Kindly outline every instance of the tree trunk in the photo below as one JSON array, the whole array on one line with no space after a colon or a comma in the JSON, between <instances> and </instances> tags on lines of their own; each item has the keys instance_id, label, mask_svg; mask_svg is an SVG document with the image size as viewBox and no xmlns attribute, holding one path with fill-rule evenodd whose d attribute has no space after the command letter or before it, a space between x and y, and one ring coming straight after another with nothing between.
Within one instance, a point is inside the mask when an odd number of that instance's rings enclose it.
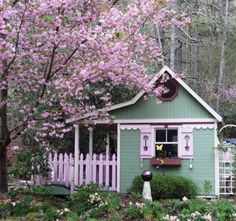
<instances>
[{"instance_id":1,"label":"tree trunk","mask_svg":"<svg viewBox=\"0 0 236 221\"><path fill-rule=\"evenodd\" d=\"M229 11L229 0L222 0L222 4L223 16L222 16L224 20L223 21L222 33L221 44L221 48L220 65L219 71L218 84L218 90L222 85L225 72L225 51L227 36L228 30L228 26L227 22ZM217 112L220 111L220 100L221 98L218 94L216 105L216 110Z\"/></svg>"},{"instance_id":2,"label":"tree trunk","mask_svg":"<svg viewBox=\"0 0 236 221\"><path fill-rule=\"evenodd\" d=\"M182 52L182 46L181 33L180 29L176 28L175 31L175 58L174 60L175 72L180 73L182 72L182 59L183 61Z\"/></svg>"},{"instance_id":3,"label":"tree trunk","mask_svg":"<svg viewBox=\"0 0 236 221\"><path fill-rule=\"evenodd\" d=\"M159 47L162 54L163 54L163 50L164 38L163 40L162 35L164 35L164 31L159 29L158 25L154 25L153 27L155 36L157 40L158 47ZM161 65L162 65L162 67L165 65L164 58Z\"/></svg>"},{"instance_id":4,"label":"tree trunk","mask_svg":"<svg viewBox=\"0 0 236 221\"><path fill-rule=\"evenodd\" d=\"M191 70L192 76L194 80L193 81L193 88L196 92L200 94L199 88L199 84L198 84L196 79L201 79L201 77L199 74L199 65L200 61L199 50L200 46L198 41L194 42L195 43L190 44L190 65L189 69ZM198 33L199 35L198 25L194 25L196 26L190 26L189 33L190 31L190 36L191 36L197 40L199 40L199 38ZM199 4L198 0L195 0L192 4L194 5L190 6L196 11L198 12L199 8Z\"/></svg>"},{"instance_id":5,"label":"tree trunk","mask_svg":"<svg viewBox=\"0 0 236 221\"><path fill-rule=\"evenodd\" d=\"M3 146L1 146L0 149L1 149L0 154L0 193L4 193L7 192L8 188L7 170L7 148Z\"/></svg>"},{"instance_id":6,"label":"tree trunk","mask_svg":"<svg viewBox=\"0 0 236 221\"><path fill-rule=\"evenodd\" d=\"M10 133L8 129L7 116L7 97L8 89L6 84L5 87L5 88L0 90L0 193L4 193L7 192L8 183L7 174L7 148L10 143Z\"/></svg>"},{"instance_id":7,"label":"tree trunk","mask_svg":"<svg viewBox=\"0 0 236 221\"><path fill-rule=\"evenodd\" d=\"M171 69L178 73L181 73L182 71L182 50L181 33L179 29L180 28L174 28L171 30L170 39L170 65ZM177 13L180 11L181 7L181 0L178 0L172 3L173 9L177 11Z\"/></svg>"},{"instance_id":8,"label":"tree trunk","mask_svg":"<svg viewBox=\"0 0 236 221\"><path fill-rule=\"evenodd\" d=\"M170 68L173 70L175 70L175 29L174 27L171 31L170 42Z\"/></svg>"}]
</instances>

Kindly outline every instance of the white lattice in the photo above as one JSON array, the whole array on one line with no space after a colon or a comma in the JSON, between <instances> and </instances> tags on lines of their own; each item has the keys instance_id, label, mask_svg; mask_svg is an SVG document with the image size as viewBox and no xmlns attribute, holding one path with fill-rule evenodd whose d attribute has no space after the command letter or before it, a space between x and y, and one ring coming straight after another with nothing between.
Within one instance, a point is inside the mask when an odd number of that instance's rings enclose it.
<instances>
[{"instance_id":1,"label":"white lattice","mask_svg":"<svg viewBox=\"0 0 236 221\"><path fill-rule=\"evenodd\" d=\"M235 194L235 174L234 161L234 157L235 153L234 152L229 150L230 151L224 152L220 152L219 155L219 193L222 195L230 195Z\"/></svg>"}]
</instances>

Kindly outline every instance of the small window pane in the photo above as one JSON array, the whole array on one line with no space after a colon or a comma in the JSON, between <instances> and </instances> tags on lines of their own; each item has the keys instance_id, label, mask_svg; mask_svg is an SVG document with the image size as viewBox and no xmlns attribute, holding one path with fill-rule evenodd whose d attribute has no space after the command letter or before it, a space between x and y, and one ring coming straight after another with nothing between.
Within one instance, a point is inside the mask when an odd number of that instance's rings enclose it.
<instances>
[{"instance_id":1,"label":"small window pane","mask_svg":"<svg viewBox=\"0 0 236 221\"><path fill-rule=\"evenodd\" d=\"M177 144L159 144L157 145L156 146L156 157L165 158L170 158L177 157L178 155L178 151ZM159 148L160 147L162 148Z\"/></svg>"},{"instance_id":2,"label":"small window pane","mask_svg":"<svg viewBox=\"0 0 236 221\"><path fill-rule=\"evenodd\" d=\"M178 155L178 151L177 144L166 144L165 147L166 157L170 158L177 157Z\"/></svg>"},{"instance_id":3,"label":"small window pane","mask_svg":"<svg viewBox=\"0 0 236 221\"><path fill-rule=\"evenodd\" d=\"M177 130L168 130L167 133L167 141L170 142L177 142Z\"/></svg>"},{"instance_id":4,"label":"small window pane","mask_svg":"<svg viewBox=\"0 0 236 221\"><path fill-rule=\"evenodd\" d=\"M156 130L156 142L166 142L166 130Z\"/></svg>"}]
</instances>

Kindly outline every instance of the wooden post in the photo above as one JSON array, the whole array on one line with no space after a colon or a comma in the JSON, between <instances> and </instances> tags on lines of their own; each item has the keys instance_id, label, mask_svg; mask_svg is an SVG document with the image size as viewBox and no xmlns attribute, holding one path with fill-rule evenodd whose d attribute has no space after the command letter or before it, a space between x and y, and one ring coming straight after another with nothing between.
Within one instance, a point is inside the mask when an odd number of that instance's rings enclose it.
<instances>
[{"instance_id":1,"label":"wooden post","mask_svg":"<svg viewBox=\"0 0 236 221\"><path fill-rule=\"evenodd\" d=\"M110 152L110 134L108 133L106 133L106 156L108 156Z\"/></svg>"},{"instance_id":2,"label":"wooden post","mask_svg":"<svg viewBox=\"0 0 236 221\"><path fill-rule=\"evenodd\" d=\"M79 130L80 132L79 127L79 125L75 125L74 128L75 126L75 137L74 152L74 185L78 186L78 179L79 175L78 177L79 173L78 175L79 169L79 142L80 139L79 134L80 136Z\"/></svg>"},{"instance_id":3,"label":"wooden post","mask_svg":"<svg viewBox=\"0 0 236 221\"><path fill-rule=\"evenodd\" d=\"M93 147L93 128L91 127L88 128L89 132L89 163L88 167L89 165L88 172L88 176L90 183L92 180L92 173L91 175L92 171L92 163Z\"/></svg>"}]
</instances>

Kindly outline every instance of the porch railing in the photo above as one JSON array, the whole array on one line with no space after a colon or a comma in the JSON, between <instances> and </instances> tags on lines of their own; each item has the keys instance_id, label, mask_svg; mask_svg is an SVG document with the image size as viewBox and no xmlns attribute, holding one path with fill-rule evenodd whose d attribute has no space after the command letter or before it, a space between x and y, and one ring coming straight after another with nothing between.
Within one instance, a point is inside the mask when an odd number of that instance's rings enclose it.
<instances>
[{"instance_id":1,"label":"porch railing","mask_svg":"<svg viewBox=\"0 0 236 221\"><path fill-rule=\"evenodd\" d=\"M74 177L74 158L72 154L66 154L49 153L48 163L51 171L48 177L44 178L39 176L34 177L33 181L36 185L49 184L57 184L64 185L73 189L74 183L78 183L80 185L88 184L92 182L106 187L110 190L115 191L117 190L117 162L115 154L111 156L109 155L98 154L94 154L91 157L89 154L83 155L85 154L80 154L78 164L78 180L79 181L75 182Z\"/></svg>"}]
</instances>

